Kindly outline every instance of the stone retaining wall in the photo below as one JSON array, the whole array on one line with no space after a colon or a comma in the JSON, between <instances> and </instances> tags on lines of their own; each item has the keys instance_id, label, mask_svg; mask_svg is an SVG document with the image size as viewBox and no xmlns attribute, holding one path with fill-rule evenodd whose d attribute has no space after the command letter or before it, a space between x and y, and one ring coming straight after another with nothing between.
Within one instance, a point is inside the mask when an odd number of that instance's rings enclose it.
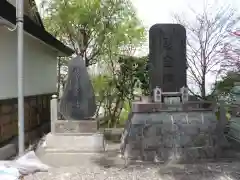
<instances>
[{"instance_id":1,"label":"stone retaining wall","mask_svg":"<svg viewBox=\"0 0 240 180\"><path fill-rule=\"evenodd\" d=\"M50 131L50 125L49 123L45 123L40 126L35 128L30 131L26 132L25 136L25 140L26 144L29 144L29 146L26 146L26 150L33 150L38 144L40 139L46 134ZM18 152L18 137L15 137L7 144L0 147L0 160L9 160L9 159L17 156Z\"/></svg>"},{"instance_id":2,"label":"stone retaining wall","mask_svg":"<svg viewBox=\"0 0 240 180\"><path fill-rule=\"evenodd\" d=\"M121 148L122 154L127 158L145 160L149 161L154 160L166 162L173 159L180 161L194 161L200 159L206 159L221 156L221 149L218 145L218 141L224 141L223 133L219 133L217 127L217 121L213 112L209 111L210 112L189 112L187 113L181 112L141 113L133 113L128 122L122 137Z\"/></svg>"},{"instance_id":3,"label":"stone retaining wall","mask_svg":"<svg viewBox=\"0 0 240 180\"><path fill-rule=\"evenodd\" d=\"M43 124L50 122L50 103L51 95L53 94L45 94L41 95L38 95L25 97L24 109L25 111L25 130L26 134L32 130L42 125ZM17 110L18 112L17 103L17 99L16 98L12 99L0 100L0 146L4 144L6 144L12 139L18 135L18 121ZM34 140L40 137L36 137L32 135L30 136L26 135L25 139L27 144Z\"/></svg>"}]
</instances>

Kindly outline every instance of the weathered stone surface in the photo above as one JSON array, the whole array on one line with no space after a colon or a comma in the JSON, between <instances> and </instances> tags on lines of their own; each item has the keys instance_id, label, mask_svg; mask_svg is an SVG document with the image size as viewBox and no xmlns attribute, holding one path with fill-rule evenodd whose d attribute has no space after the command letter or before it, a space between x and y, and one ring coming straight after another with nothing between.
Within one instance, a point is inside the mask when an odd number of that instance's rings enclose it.
<instances>
[{"instance_id":1,"label":"weathered stone surface","mask_svg":"<svg viewBox=\"0 0 240 180\"><path fill-rule=\"evenodd\" d=\"M201 111L206 111L213 110L215 106L216 105L212 102L204 103L200 101L190 102L191 101L186 102L183 104L167 104L151 102L137 101L136 101L132 103L132 112L139 112L143 113L143 112L147 113L164 112L167 110L176 111L192 112ZM206 104L208 108L203 108L204 104Z\"/></svg>"},{"instance_id":2,"label":"weathered stone surface","mask_svg":"<svg viewBox=\"0 0 240 180\"><path fill-rule=\"evenodd\" d=\"M218 122L215 118L214 112L192 112L191 113L179 112L145 113L133 113L130 117L122 136L121 149L122 154L127 154L130 159L141 159L150 161L157 157L161 161L167 162L170 159L174 158L180 161L192 161L200 159L211 158L223 155L218 149L223 148L219 143L219 133L216 129Z\"/></svg>"},{"instance_id":3,"label":"weathered stone surface","mask_svg":"<svg viewBox=\"0 0 240 180\"><path fill-rule=\"evenodd\" d=\"M12 106L10 105L1 105L1 113L4 114L11 112L12 108Z\"/></svg>"},{"instance_id":4,"label":"weathered stone surface","mask_svg":"<svg viewBox=\"0 0 240 180\"><path fill-rule=\"evenodd\" d=\"M64 134L60 134L58 135L49 133L46 137L46 145L45 150L50 153L94 153L103 152L105 149L105 145L104 138L103 134L97 133L86 135L79 134L77 135L72 135L68 136Z\"/></svg>"},{"instance_id":5,"label":"weathered stone surface","mask_svg":"<svg viewBox=\"0 0 240 180\"><path fill-rule=\"evenodd\" d=\"M93 116L96 110L96 106L95 97L92 85L86 68L83 59L78 56L78 57L73 58L70 62L68 66L68 76L63 94L60 101L60 112L65 119L70 120L81 120L89 118Z\"/></svg>"},{"instance_id":6,"label":"weathered stone surface","mask_svg":"<svg viewBox=\"0 0 240 180\"><path fill-rule=\"evenodd\" d=\"M29 96L25 96L24 101L24 112L25 116L24 121L25 119L24 126L25 134L28 134L29 132L50 121L50 99L52 94L43 94L41 95ZM4 144L8 142L12 139L16 137L17 137L18 131L18 127L17 98L12 98L14 99L4 99L0 100L0 142ZM46 105L45 108L43 107L43 103L47 104ZM37 101L35 100L38 99Z\"/></svg>"},{"instance_id":7,"label":"weathered stone surface","mask_svg":"<svg viewBox=\"0 0 240 180\"><path fill-rule=\"evenodd\" d=\"M97 131L97 121L91 120L72 121L63 120L58 120L53 122L55 127L55 133L65 133L69 134L82 133L96 133Z\"/></svg>"},{"instance_id":8,"label":"weathered stone surface","mask_svg":"<svg viewBox=\"0 0 240 180\"><path fill-rule=\"evenodd\" d=\"M150 28L149 33L149 70L150 86L151 88L150 93L157 86L161 88L165 92L177 92L184 86L186 86L186 70L187 66L186 59L186 31L184 27L178 24L155 24Z\"/></svg>"}]
</instances>

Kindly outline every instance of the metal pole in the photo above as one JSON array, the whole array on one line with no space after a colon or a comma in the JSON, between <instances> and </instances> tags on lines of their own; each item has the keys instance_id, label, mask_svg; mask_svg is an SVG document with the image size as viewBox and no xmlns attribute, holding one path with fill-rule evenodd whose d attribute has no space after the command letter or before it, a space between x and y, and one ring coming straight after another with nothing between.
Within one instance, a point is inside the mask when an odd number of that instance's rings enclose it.
<instances>
[{"instance_id":1,"label":"metal pole","mask_svg":"<svg viewBox=\"0 0 240 180\"><path fill-rule=\"evenodd\" d=\"M19 155L21 155L23 154L25 150L24 131L24 102L23 83L23 40L24 32L23 28L24 12L24 7L23 9L24 1L22 0L16 0L16 18L17 34L18 38L17 39L17 68L18 74L17 72L18 84L18 141Z\"/></svg>"}]
</instances>

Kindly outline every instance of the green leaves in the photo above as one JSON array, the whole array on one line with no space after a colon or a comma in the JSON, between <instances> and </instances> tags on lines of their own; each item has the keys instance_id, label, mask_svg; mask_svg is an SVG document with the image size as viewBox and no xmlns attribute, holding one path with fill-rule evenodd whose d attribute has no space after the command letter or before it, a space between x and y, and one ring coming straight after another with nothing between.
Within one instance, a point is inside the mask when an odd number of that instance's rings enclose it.
<instances>
[{"instance_id":1,"label":"green leaves","mask_svg":"<svg viewBox=\"0 0 240 180\"><path fill-rule=\"evenodd\" d=\"M74 49L76 54L81 55L85 61L87 66L93 67L92 64L99 68L99 72L92 77L92 81L96 96L98 107L97 116L102 113L104 117L108 122L108 126L115 126L119 121L122 112L126 112L124 118L129 110L129 103L133 98L133 94L137 87L137 84L140 78L142 83L146 83L145 72L146 59L134 57L133 56L137 48L139 48L146 39L145 29L136 15L135 10L130 0L52 0L49 6L47 15L44 20L46 29L56 36L59 39ZM61 64L60 70L66 64Z\"/></svg>"},{"instance_id":2,"label":"green leaves","mask_svg":"<svg viewBox=\"0 0 240 180\"><path fill-rule=\"evenodd\" d=\"M126 56L122 56L118 59L119 67L119 73L118 80L119 84L123 84L126 86L119 86L123 89L120 91L124 91L126 94L131 96L128 98L132 100L134 95L133 94L135 89L141 88L143 94L148 94L149 85L148 72L146 68L147 64L147 57L140 57Z\"/></svg>"},{"instance_id":3,"label":"green leaves","mask_svg":"<svg viewBox=\"0 0 240 180\"><path fill-rule=\"evenodd\" d=\"M81 54L85 59L87 66L95 64L108 53L110 47L115 54L120 54L131 46L131 48L134 48L140 44L145 38L145 31L137 17L132 4L130 0L52 0L48 9L48 15L45 19L45 24L46 28L60 39L64 41L74 49L77 54ZM112 44L109 46L109 41Z\"/></svg>"},{"instance_id":4,"label":"green leaves","mask_svg":"<svg viewBox=\"0 0 240 180\"><path fill-rule=\"evenodd\" d=\"M222 78L222 80L216 82L216 85L215 85L218 92L221 93L227 94L230 93L230 92L234 85L234 82L240 82L240 75L237 73L233 73L229 72L226 76Z\"/></svg>"},{"instance_id":5,"label":"green leaves","mask_svg":"<svg viewBox=\"0 0 240 180\"><path fill-rule=\"evenodd\" d=\"M229 101L232 101L233 99L231 91L234 86L235 81L236 82L240 82L240 74L237 72L228 72L223 78L215 83L214 89L214 93L216 97L219 97L229 99Z\"/></svg>"}]
</instances>

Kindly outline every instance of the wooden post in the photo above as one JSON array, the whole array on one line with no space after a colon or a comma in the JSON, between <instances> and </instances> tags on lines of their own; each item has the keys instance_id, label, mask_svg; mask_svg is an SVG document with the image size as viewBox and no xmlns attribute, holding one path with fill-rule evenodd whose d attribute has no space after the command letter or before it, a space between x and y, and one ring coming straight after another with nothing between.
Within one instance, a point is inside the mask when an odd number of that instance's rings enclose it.
<instances>
[{"instance_id":1,"label":"wooden post","mask_svg":"<svg viewBox=\"0 0 240 180\"><path fill-rule=\"evenodd\" d=\"M57 95L52 95L52 98L50 103L51 113L51 133L54 134L55 134L55 121L59 120L58 119L58 108L57 108L58 106L58 102Z\"/></svg>"}]
</instances>

